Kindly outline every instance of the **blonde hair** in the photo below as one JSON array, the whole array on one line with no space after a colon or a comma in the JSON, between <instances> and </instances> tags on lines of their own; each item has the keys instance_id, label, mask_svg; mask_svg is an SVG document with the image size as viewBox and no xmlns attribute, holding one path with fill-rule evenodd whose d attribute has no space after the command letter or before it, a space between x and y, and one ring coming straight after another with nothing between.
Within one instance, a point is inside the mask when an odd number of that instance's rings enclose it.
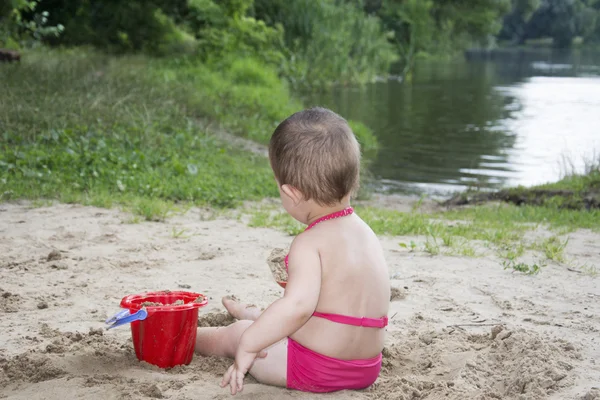
<instances>
[{"instance_id":1,"label":"blonde hair","mask_svg":"<svg viewBox=\"0 0 600 400\"><path fill-rule=\"evenodd\" d=\"M269 148L269 155L271 166L280 185L288 184L299 190L304 196L305 200L313 200L321 205L332 205L357 190L359 184L360 168L360 146L346 120L332 111L324 108L316 107L295 113L279 124L271 138Z\"/></svg>"}]
</instances>

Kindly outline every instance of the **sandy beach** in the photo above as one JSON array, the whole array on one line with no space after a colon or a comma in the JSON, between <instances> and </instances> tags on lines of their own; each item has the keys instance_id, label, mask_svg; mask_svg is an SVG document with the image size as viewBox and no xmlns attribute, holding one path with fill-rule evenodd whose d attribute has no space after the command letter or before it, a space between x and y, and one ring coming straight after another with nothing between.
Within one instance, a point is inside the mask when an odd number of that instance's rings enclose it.
<instances>
[{"instance_id":1,"label":"sandy beach","mask_svg":"<svg viewBox=\"0 0 600 400\"><path fill-rule=\"evenodd\" d=\"M25 202L0 204L0 398L9 399L228 399L230 394L217 384L231 361L195 356L191 364L164 371L136 360L128 325L105 332L104 320L119 310L120 299L125 295L165 289L195 291L209 296L209 305L200 311L200 325L229 324L219 299L231 293L243 301L265 307L283 293L272 278L266 259L273 248L290 246L291 237L272 229L249 228L242 219L212 216L211 210L193 209L162 222L129 223L131 216L122 211L72 205L54 205L35 209ZM391 309L383 373L375 386L365 391L317 396L264 386L249 378L240 399L433 399L574 399L589 400L600 399L600 286L594 274L570 271L566 266L550 263L536 277L504 270L498 258L490 254L477 258L437 256L411 252L397 244L419 238L381 237L396 293ZM571 233L566 255L600 268L600 235L585 231Z\"/></svg>"}]
</instances>

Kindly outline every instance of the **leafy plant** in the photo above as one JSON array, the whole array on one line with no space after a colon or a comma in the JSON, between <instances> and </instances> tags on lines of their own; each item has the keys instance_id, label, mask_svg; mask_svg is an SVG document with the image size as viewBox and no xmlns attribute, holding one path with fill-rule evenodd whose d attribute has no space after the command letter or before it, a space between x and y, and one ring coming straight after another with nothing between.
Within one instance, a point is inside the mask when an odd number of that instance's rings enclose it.
<instances>
[{"instance_id":1,"label":"leafy plant","mask_svg":"<svg viewBox=\"0 0 600 400\"><path fill-rule=\"evenodd\" d=\"M15 48L38 43L43 39L47 37L58 37L64 30L63 24L48 25L49 11L36 12L40 1L36 0L13 0L11 1L4 1L0 6L0 47Z\"/></svg>"},{"instance_id":2,"label":"leafy plant","mask_svg":"<svg viewBox=\"0 0 600 400\"><path fill-rule=\"evenodd\" d=\"M408 245L405 243L401 242L400 241L399 246L407 249L410 248L410 251L413 252L417 249L418 246L412 239Z\"/></svg>"},{"instance_id":3,"label":"leafy plant","mask_svg":"<svg viewBox=\"0 0 600 400\"><path fill-rule=\"evenodd\" d=\"M544 265L539 264L537 263L529 264L521 262L518 262L514 260L509 260L501 262L505 270L510 269L514 272L519 272L523 273L527 275L535 275L539 273Z\"/></svg>"}]
</instances>

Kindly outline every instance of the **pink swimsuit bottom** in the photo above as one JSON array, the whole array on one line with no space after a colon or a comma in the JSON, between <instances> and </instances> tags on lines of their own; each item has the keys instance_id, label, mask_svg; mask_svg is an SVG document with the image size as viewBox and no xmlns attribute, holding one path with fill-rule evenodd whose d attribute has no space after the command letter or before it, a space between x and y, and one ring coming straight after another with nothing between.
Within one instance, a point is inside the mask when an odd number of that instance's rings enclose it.
<instances>
[{"instance_id":1,"label":"pink swimsuit bottom","mask_svg":"<svg viewBox=\"0 0 600 400\"><path fill-rule=\"evenodd\" d=\"M357 390L364 389L372 385L379 375L382 364L382 354L370 359L354 360L341 360L322 355L303 346L288 337L287 376L287 389L316 393L323 393L344 390ZM388 317L376 318L356 317L333 314L314 312L313 317L323 318L338 323L369 328L385 328L388 324ZM324 221L353 214L353 209L349 207L341 211L328 215L319 219L308 226L307 230L319 223ZM286 269L288 265L287 255L285 259Z\"/></svg>"}]
</instances>

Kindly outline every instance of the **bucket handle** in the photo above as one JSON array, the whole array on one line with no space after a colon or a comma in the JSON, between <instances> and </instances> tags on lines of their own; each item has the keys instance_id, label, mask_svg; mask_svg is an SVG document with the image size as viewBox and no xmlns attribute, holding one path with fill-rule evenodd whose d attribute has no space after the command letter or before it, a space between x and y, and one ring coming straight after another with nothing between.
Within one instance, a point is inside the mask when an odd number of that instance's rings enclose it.
<instances>
[{"instance_id":1,"label":"bucket handle","mask_svg":"<svg viewBox=\"0 0 600 400\"><path fill-rule=\"evenodd\" d=\"M106 329L108 330L131 322L145 320L148 315L147 310L143 308L132 314L126 309L119 312L112 317L106 320L106 324L110 324Z\"/></svg>"}]
</instances>

